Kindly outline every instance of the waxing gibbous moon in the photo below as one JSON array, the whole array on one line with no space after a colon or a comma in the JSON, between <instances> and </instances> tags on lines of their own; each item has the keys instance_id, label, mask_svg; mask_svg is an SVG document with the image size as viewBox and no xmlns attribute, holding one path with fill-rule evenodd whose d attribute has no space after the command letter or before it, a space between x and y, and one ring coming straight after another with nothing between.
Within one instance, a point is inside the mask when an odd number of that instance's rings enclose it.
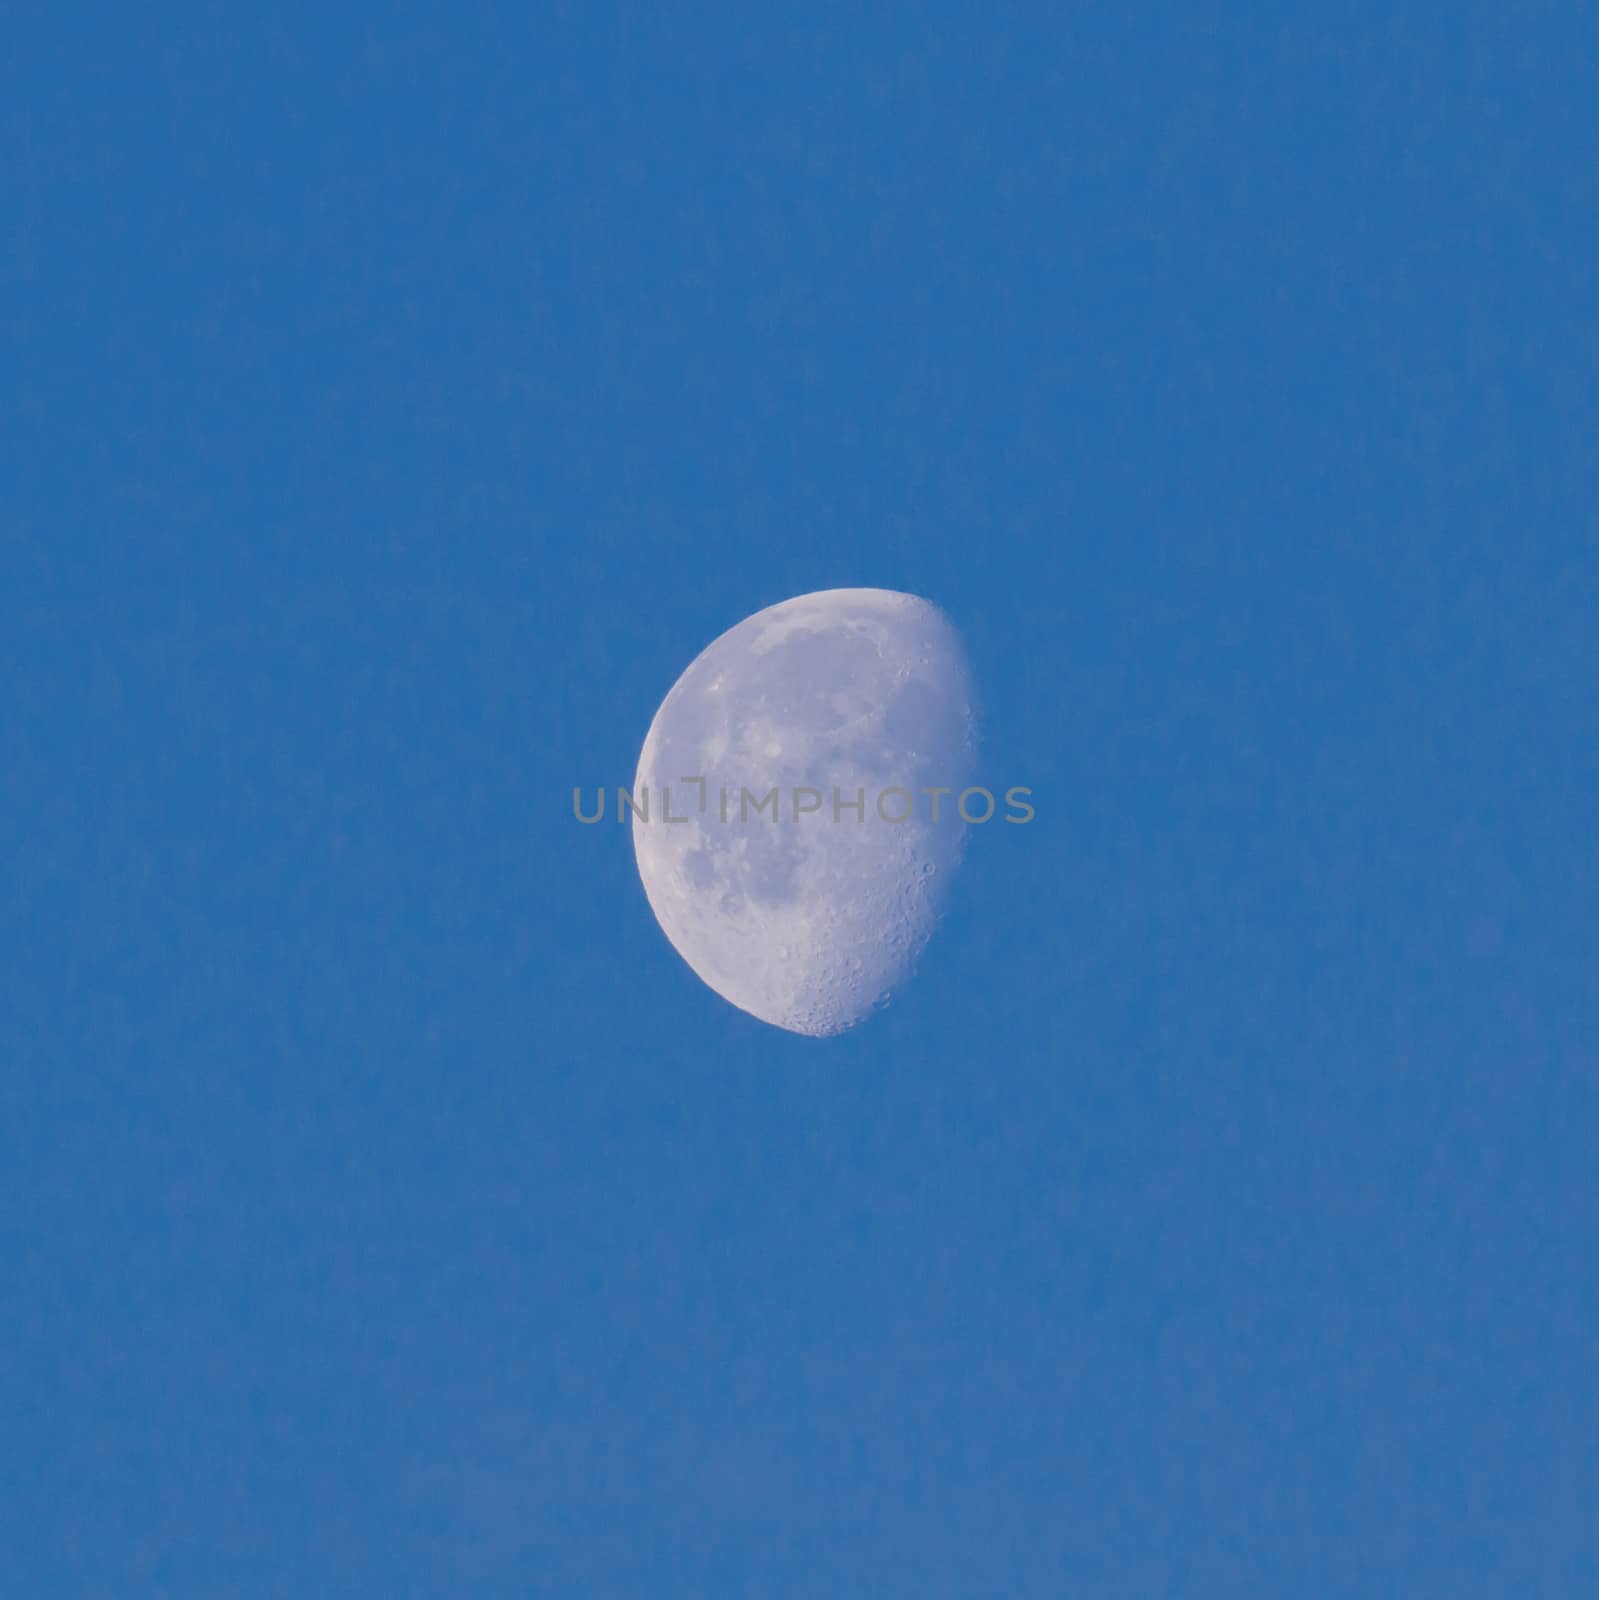
<instances>
[{"instance_id":1,"label":"waxing gibbous moon","mask_svg":"<svg viewBox=\"0 0 1599 1600\"><path fill-rule=\"evenodd\" d=\"M717 638L686 669L658 709L643 745L634 785L634 810L633 843L645 894L671 944L703 981L732 1004L771 1024L812 1037L842 1033L886 1001L909 972L934 929L943 894L966 843L956 800L971 773L977 739L969 670L959 637L939 608L913 595L878 589L835 589L804 595L759 611Z\"/></svg>"}]
</instances>

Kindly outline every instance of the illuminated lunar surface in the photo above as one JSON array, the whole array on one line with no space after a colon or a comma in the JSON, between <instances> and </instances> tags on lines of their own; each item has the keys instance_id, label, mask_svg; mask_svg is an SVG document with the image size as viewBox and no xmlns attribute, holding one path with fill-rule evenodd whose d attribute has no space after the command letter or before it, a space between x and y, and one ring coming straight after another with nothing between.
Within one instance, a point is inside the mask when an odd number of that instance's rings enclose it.
<instances>
[{"instance_id":1,"label":"illuminated lunar surface","mask_svg":"<svg viewBox=\"0 0 1599 1600\"><path fill-rule=\"evenodd\" d=\"M649 797L649 820L633 816L633 843L646 896L670 942L699 977L732 1004L771 1024L811 1037L842 1033L887 1000L911 970L936 925L941 899L966 843L955 803L972 770L976 733L968 668L959 637L938 608L912 595L877 589L838 589L800 596L758 612L719 637L690 664L657 710L642 750L632 794ZM794 816L794 795L803 789L821 792L821 811ZM835 790L846 803L865 790L865 816L833 803ZM928 787L948 787L935 825ZM776 801L754 810L775 789Z\"/></svg>"}]
</instances>

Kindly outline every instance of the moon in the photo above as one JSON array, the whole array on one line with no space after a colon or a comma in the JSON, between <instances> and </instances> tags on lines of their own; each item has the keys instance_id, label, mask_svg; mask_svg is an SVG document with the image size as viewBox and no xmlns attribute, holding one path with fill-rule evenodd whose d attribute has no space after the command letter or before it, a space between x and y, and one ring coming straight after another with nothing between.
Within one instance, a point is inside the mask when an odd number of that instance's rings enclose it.
<instances>
[{"instance_id":1,"label":"moon","mask_svg":"<svg viewBox=\"0 0 1599 1600\"><path fill-rule=\"evenodd\" d=\"M937 924L941 902L966 844L957 800L972 771L978 737L968 662L958 634L936 605L908 593L862 588L818 591L762 609L718 637L686 668L657 711L643 744L633 790L632 841L645 894L667 938L700 979L733 1005L774 1026L816 1038L843 1033L886 1002L912 969Z\"/></svg>"}]
</instances>

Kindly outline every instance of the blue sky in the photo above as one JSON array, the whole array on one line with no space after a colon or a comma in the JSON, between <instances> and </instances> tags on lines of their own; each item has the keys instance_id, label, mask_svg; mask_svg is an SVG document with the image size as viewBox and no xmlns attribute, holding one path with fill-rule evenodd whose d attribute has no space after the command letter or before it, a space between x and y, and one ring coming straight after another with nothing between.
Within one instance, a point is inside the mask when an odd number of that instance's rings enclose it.
<instances>
[{"instance_id":1,"label":"blue sky","mask_svg":"<svg viewBox=\"0 0 1599 1600\"><path fill-rule=\"evenodd\" d=\"M12 11L3 58L4 489L0 528L0 1591L9 1596L1040 1596L1582 1596L1599 1592L1599 1115L1595 464L1594 19L1590 8L1354 4L1288 20L1233 6L851 7L132 8L88 23L42 5ZM734 1010L692 977L649 915L624 829L574 824L571 785L628 781L653 710L692 655L742 616L801 591L863 584L926 594L963 630L986 709L986 771L1037 791L1033 826L980 829L920 978L881 1017L832 1042L789 1037Z\"/></svg>"}]
</instances>

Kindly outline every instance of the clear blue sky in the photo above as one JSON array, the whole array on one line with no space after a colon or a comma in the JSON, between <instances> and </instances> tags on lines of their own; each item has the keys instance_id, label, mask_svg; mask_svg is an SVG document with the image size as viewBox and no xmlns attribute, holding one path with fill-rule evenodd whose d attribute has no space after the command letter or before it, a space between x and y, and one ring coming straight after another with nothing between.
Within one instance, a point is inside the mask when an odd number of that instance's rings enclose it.
<instances>
[{"instance_id":1,"label":"clear blue sky","mask_svg":"<svg viewBox=\"0 0 1599 1600\"><path fill-rule=\"evenodd\" d=\"M1286 16L1235 5L744 7L8 7L0 53L0 377L0 1593L11 1598L1034 1597L1585 1597L1599 1594L1599 869L1596 31L1593 7L1357 3ZM786 1036L734 1011L691 976L652 921L623 830L574 824L571 785L628 781L653 709L692 655L743 615L798 592L862 584L926 594L964 630L987 711L987 773L1037 790L1034 825L981 830L921 977L882 1017L831 1043Z\"/></svg>"}]
</instances>

